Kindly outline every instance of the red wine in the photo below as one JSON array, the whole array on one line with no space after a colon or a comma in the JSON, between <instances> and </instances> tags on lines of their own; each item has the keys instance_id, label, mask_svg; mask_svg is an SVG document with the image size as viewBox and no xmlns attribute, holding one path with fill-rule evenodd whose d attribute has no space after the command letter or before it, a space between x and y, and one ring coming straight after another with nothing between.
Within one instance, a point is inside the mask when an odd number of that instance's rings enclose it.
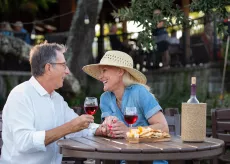
<instances>
[{"instance_id":1,"label":"red wine","mask_svg":"<svg viewBox=\"0 0 230 164\"><path fill-rule=\"evenodd\" d=\"M189 103L193 103L198 104L199 102L196 96L196 77L192 77L191 80L191 90L190 99L186 102Z\"/></svg>"},{"instance_id":2,"label":"red wine","mask_svg":"<svg viewBox=\"0 0 230 164\"><path fill-rule=\"evenodd\" d=\"M137 115L124 115L124 117L125 121L129 124L133 124L137 121L138 117Z\"/></svg>"},{"instance_id":3,"label":"red wine","mask_svg":"<svg viewBox=\"0 0 230 164\"><path fill-rule=\"evenodd\" d=\"M85 106L84 109L86 113L90 115L94 115L98 109L98 106Z\"/></svg>"}]
</instances>

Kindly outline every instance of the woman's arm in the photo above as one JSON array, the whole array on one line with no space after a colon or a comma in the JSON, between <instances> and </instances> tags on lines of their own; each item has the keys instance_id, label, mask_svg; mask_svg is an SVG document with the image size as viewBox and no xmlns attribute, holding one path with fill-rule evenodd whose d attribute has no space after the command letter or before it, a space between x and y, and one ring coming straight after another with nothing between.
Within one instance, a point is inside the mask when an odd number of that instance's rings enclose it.
<instances>
[{"instance_id":1,"label":"woman's arm","mask_svg":"<svg viewBox=\"0 0 230 164\"><path fill-rule=\"evenodd\" d=\"M151 127L153 129L159 130L158 129L163 131L169 133L169 130L167 122L162 112L160 111L158 111L158 112L148 119L149 125L150 123L149 127Z\"/></svg>"}]
</instances>

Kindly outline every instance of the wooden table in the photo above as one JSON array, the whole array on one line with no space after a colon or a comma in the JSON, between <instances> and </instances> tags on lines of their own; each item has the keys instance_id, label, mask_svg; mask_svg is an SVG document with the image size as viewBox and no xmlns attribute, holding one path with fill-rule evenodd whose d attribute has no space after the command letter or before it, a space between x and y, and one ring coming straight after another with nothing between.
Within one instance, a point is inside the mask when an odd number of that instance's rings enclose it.
<instances>
[{"instance_id":1,"label":"wooden table","mask_svg":"<svg viewBox=\"0 0 230 164\"><path fill-rule=\"evenodd\" d=\"M60 153L66 156L80 158L86 158L106 160L115 160L138 161L142 161L165 160L193 160L194 163L199 163L199 159L204 159L213 158L223 153L224 147L224 143L222 140L211 138L206 138L205 142L199 143L194 143L182 142L181 137L172 137L171 141L166 142L148 143L144 143L132 144L128 143L125 139L113 139L101 137L86 137L82 138L74 138L74 140L70 139L66 139L58 141L58 144L60 148Z\"/></svg>"}]
</instances>

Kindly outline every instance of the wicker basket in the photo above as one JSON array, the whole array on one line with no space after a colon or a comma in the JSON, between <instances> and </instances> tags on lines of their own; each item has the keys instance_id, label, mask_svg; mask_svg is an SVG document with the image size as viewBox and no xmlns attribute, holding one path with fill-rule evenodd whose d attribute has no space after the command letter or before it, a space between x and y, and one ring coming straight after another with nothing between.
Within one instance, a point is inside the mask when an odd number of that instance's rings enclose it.
<instances>
[{"instance_id":1,"label":"wicker basket","mask_svg":"<svg viewBox=\"0 0 230 164\"><path fill-rule=\"evenodd\" d=\"M183 141L188 142L203 142L206 136L206 103L193 104L187 103L182 103L181 118L181 137Z\"/></svg>"}]
</instances>

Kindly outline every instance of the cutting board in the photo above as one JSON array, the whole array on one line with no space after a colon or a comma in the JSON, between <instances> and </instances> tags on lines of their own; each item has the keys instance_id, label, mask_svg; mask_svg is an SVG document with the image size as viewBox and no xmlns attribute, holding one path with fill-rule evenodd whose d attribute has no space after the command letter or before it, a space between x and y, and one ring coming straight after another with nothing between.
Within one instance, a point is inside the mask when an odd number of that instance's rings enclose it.
<instances>
[{"instance_id":1,"label":"cutting board","mask_svg":"<svg viewBox=\"0 0 230 164\"><path fill-rule=\"evenodd\" d=\"M131 138L126 138L126 140L130 143L141 143L156 142L166 142L171 140L171 138L139 138L135 139Z\"/></svg>"}]
</instances>

